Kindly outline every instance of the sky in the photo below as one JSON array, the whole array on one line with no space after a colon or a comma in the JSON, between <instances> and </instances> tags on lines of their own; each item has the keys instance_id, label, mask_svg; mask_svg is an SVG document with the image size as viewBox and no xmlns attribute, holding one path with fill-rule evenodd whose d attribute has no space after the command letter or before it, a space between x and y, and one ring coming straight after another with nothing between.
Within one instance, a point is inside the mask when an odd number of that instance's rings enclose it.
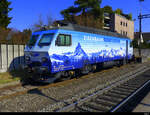
<instances>
[{"instance_id":1,"label":"sky","mask_svg":"<svg viewBox=\"0 0 150 115\"><path fill-rule=\"evenodd\" d=\"M9 13L10 18L11 17L13 17L8 27L17 29L21 31L24 29L32 28L34 24L38 22L40 14L42 16L43 20L47 20L47 16L51 16L54 20L59 20L63 19L62 15L59 13L63 10L69 7L70 6L74 5L74 1L76 0L7 0L12 2L13 3L9 6L14 9ZM150 0L145 0L144 2L140 3L139 4L139 0L102 0L101 8L102 8L107 5L111 6L114 9L112 10L116 10L118 8L122 9L124 13L132 13L133 15L133 19L135 19L135 32L138 31L139 31L139 23L138 16L140 12L140 8L142 10L142 14L150 14ZM150 32L150 19L147 18L142 20L142 32Z\"/></svg>"}]
</instances>

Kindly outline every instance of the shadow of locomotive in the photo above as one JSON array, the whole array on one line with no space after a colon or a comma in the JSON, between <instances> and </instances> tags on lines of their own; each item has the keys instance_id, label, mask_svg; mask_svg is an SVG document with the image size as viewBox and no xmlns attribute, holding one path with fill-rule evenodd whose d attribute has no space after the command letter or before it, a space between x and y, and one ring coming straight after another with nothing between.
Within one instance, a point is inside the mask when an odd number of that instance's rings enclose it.
<instances>
[{"instance_id":1,"label":"shadow of locomotive","mask_svg":"<svg viewBox=\"0 0 150 115\"><path fill-rule=\"evenodd\" d=\"M28 72L25 68L24 70L25 61L24 60L24 56L22 56L14 58L10 65L8 69L8 71L11 75L12 77L13 75L13 78L19 77L22 84L26 84L37 85L42 85L45 83L41 84L43 83L38 84L40 83L35 83L29 78L35 77L33 78L37 77L37 74L29 73ZM105 70L108 69L112 68L112 66L107 66L109 67L100 68L97 70L99 71L105 69ZM99 65L99 67L100 67L103 65ZM82 75L77 75L80 76L82 77Z\"/></svg>"},{"instance_id":2,"label":"shadow of locomotive","mask_svg":"<svg viewBox=\"0 0 150 115\"><path fill-rule=\"evenodd\" d=\"M10 65L8 69L9 74L14 78L19 78L21 83L23 84L21 85L39 85L34 83L33 83L31 79L29 79L33 77L33 74L27 72L26 68L25 70L24 67L25 65L24 56L21 56L19 57L14 58Z\"/></svg>"},{"instance_id":3,"label":"shadow of locomotive","mask_svg":"<svg viewBox=\"0 0 150 115\"><path fill-rule=\"evenodd\" d=\"M27 92L29 94L36 94L42 96L51 100L55 102L60 102L60 100L56 100L55 98L48 96L43 92L41 91L43 90L40 90L37 88L33 89L32 89Z\"/></svg>"}]
</instances>

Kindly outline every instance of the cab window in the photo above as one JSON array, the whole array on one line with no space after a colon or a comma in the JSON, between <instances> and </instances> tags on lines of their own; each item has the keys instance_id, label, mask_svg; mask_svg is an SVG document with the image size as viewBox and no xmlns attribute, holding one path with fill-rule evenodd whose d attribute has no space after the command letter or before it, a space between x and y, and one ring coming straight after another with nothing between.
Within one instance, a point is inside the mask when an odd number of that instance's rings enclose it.
<instances>
[{"instance_id":1,"label":"cab window","mask_svg":"<svg viewBox=\"0 0 150 115\"><path fill-rule=\"evenodd\" d=\"M72 42L72 40L71 35L60 34L60 36L59 34L56 41L56 45L59 46L71 46Z\"/></svg>"},{"instance_id":2,"label":"cab window","mask_svg":"<svg viewBox=\"0 0 150 115\"><path fill-rule=\"evenodd\" d=\"M50 45L53 38L54 34L44 34L41 38L38 44L40 46L49 46Z\"/></svg>"},{"instance_id":3,"label":"cab window","mask_svg":"<svg viewBox=\"0 0 150 115\"><path fill-rule=\"evenodd\" d=\"M39 36L40 35L32 35L32 36L27 44L29 46L34 46Z\"/></svg>"}]
</instances>

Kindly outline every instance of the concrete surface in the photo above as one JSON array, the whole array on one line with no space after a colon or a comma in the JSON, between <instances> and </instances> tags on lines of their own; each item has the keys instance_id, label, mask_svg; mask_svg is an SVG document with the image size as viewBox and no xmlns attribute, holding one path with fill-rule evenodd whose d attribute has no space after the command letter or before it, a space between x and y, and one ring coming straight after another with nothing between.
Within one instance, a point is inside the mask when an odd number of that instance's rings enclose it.
<instances>
[{"instance_id":1,"label":"concrete surface","mask_svg":"<svg viewBox=\"0 0 150 115\"><path fill-rule=\"evenodd\" d=\"M144 98L132 112L150 112L150 90L148 94L145 98Z\"/></svg>"},{"instance_id":2,"label":"concrete surface","mask_svg":"<svg viewBox=\"0 0 150 115\"><path fill-rule=\"evenodd\" d=\"M1 54L0 59L2 62L0 64L0 73L6 72L6 71L15 69L20 68L20 66L24 65L24 45L14 45L14 53L13 50L13 45L8 45L8 48L6 44L1 44L0 46L1 48L1 52L0 50Z\"/></svg>"}]
</instances>

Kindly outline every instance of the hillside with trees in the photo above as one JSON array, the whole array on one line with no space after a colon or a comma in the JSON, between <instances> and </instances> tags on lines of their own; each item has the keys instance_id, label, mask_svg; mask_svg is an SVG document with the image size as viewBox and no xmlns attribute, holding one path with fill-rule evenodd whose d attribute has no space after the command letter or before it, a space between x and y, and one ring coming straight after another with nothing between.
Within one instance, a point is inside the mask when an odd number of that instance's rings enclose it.
<instances>
[{"instance_id":1,"label":"hillside with trees","mask_svg":"<svg viewBox=\"0 0 150 115\"><path fill-rule=\"evenodd\" d=\"M131 12L130 14L124 14L122 10L118 8L114 12L111 6L108 6L108 5L102 8L100 7L102 2L102 0L75 0L74 5L69 7L70 8L65 9L61 11L61 15L64 17L64 21L66 21L77 24L83 26L91 27L95 28L102 29L104 24L103 22L104 14L105 12L110 14L115 13L116 13L125 17L130 20L132 20L132 16Z\"/></svg>"},{"instance_id":2,"label":"hillside with trees","mask_svg":"<svg viewBox=\"0 0 150 115\"><path fill-rule=\"evenodd\" d=\"M102 1L103 0L77 0L74 2L74 6L70 6L70 7L62 11L61 12L61 13L64 18L64 20L68 21L72 23L75 23L79 25L91 27L98 28L102 28L103 26L103 22L102 24L103 18L102 8L101 10L100 5Z\"/></svg>"},{"instance_id":3,"label":"hillside with trees","mask_svg":"<svg viewBox=\"0 0 150 115\"><path fill-rule=\"evenodd\" d=\"M9 8L9 7L11 3L12 2L8 2L7 0L1 0L0 3L0 27L3 28L7 28L8 24L12 23L11 22L12 17L9 17L8 14L12 9L13 8Z\"/></svg>"},{"instance_id":4,"label":"hillside with trees","mask_svg":"<svg viewBox=\"0 0 150 115\"><path fill-rule=\"evenodd\" d=\"M8 16L9 12L10 12L14 9L10 8L11 2L8 2L8 0L0 0L0 43L3 44L26 44L30 37L32 31L30 29L26 29L22 31L24 32L21 32L18 30L12 28L8 28L8 26L11 22L12 17L10 17Z\"/></svg>"}]
</instances>

